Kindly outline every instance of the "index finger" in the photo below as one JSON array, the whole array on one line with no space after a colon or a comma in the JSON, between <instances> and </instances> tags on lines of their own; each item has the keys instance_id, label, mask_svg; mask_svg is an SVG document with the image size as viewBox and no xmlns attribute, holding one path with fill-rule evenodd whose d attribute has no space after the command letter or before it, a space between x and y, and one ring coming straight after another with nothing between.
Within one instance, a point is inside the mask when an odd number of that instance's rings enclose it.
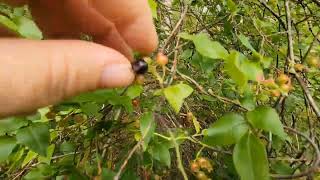
<instances>
[{"instance_id":1,"label":"index finger","mask_svg":"<svg viewBox=\"0 0 320 180\"><path fill-rule=\"evenodd\" d=\"M153 21L150 8L149 8L147 0L110 0L106 1L96 0L89 1L90 6L94 8L99 12L106 18L114 23L120 33L125 40L128 45L133 49L142 53L146 54L150 53L156 49L158 44L158 40L157 35Z\"/></svg>"}]
</instances>

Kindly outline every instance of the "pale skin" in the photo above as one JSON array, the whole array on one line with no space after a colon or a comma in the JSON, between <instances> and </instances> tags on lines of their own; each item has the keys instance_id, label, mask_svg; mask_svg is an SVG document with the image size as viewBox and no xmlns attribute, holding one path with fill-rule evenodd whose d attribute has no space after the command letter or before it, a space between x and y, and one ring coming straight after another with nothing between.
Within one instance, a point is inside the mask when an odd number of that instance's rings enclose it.
<instances>
[{"instance_id":1,"label":"pale skin","mask_svg":"<svg viewBox=\"0 0 320 180\"><path fill-rule=\"evenodd\" d=\"M133 59L132 50L145 54L149 54L157 48L157 37L148 5L147 0L0 0L15 6L19 5L28 4L36 22L42 31L46 40L26 40L15 38L15 34L3 28L0 28L0 117L23 114L35 111L38 108L58 103L66 99L84 92L91 91L102 88L124 87L129 85L133 82L134 78L130 63ZM80 33L90 34L95 42L87 42L73 39L77 39Z\"/></svg>"}]
</instances>

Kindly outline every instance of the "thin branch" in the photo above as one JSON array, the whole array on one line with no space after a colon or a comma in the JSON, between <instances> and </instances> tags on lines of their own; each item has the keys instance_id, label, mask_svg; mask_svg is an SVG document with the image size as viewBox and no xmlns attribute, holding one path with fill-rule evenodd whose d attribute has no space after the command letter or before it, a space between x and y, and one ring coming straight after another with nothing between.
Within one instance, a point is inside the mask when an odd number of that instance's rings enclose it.
<instances>
[{"instance_id":1,"label":"thin branch","mask_svg":"<svg viewBox=\"0 0 320 180\"><path fill-rule=\"evenodd\" d=\"M268 6L264 0L260 0L259 2L274 16L279 22L284 29L287 30L286 26L282 19L281 18L277 13L272 10L270 6Z\"/></svg>"},{"instance_id":2,"label":"thin branch","mask_svg":"<svg viewBox=\"0 0 320 180\"><path fill-rule=\"evenodd\" d=\"M287 21L287 29L288 41L289 57L289 58L291 62L294 61L294 57L293 44L293 38L292 25L290 9L290 1L288 0L286 0L285 5Z\"/></svg>"},{"instance_id":3,"label":"thin branch","mask_svg":"<svg viewBox=\"0 0 320 180\"><path fill-rule=\"evenodd\" d=\"M169 44L171 40L177 32L186 15L188 10L188 6L187 4L184 8L184 10L181 15L179 20L168 37L165 41L164 44L160 50L160 52L164 52L165 49Z\"/></svg>"},{"instance_id":4,"label":"thin branch","mask_svg":"<svg viewBox=\"0 0 320 180\"><path fill-rule=\"evenodd\" d=\"M306 135L292 128L288 127L285 126L284 128L288 131L289 131L303 137L304 138L310 143L313 148L315 152L315 155L313 163L311 167L303 172L299 173L300 174L288 175L279 175L271 174L271 177L278 179L293 179L302 177L307 176L316 171L318 166L319 166L320 162L320 152L317 144L311 139Z\"/></svg>"},{"instance_id":5,"label":"thin branch","mask_svg":"<svg viewBox=\"0 0 320 180\"><path fill-rule=\"evenodd\" d=\"M320 119L320 110L317 104L311 94L309 90L306 85L302 79L299 74L294 74L296 79L297 79L305 94L310 104L310 105L315 113L318 119Z\"/></svg>"}]
</instances>

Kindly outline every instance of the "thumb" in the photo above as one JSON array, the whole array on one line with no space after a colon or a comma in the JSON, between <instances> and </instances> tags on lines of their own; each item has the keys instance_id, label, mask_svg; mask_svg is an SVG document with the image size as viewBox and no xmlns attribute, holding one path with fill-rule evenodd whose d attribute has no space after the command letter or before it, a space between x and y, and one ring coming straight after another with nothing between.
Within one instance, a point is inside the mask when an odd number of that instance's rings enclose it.
<instances>
[{"instance_id":1,"label":"thumb","mask_svg":"<svg viewBox=\"0 0 320 180\"><path fill-rule=\"evenodd\" d=\"M108 88L126 86L130 84L134 78L134 73L132 72L130 63L122 54L112 49L93 43L81 41L43 41L21 40L13 40L5 39L0 41L0 112L0 116L5 116L30 112L36 109L47 105L54 104L64 99L78 94L82 92L94 90L100 88Z\"/></svg>"}]
</instances>

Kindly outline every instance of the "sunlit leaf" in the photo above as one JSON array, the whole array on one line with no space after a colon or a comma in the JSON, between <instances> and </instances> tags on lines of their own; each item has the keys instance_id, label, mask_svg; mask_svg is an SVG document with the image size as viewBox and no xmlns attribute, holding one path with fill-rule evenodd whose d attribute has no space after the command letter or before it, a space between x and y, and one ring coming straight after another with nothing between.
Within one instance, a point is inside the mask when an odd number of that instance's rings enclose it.
<instances>
[{"instance_id":1,"label":"sunlit leaf","mask_svg":"<svg viewBox=\"0 0 320 180\"><path fill-rule=\"evenodd\" d=\"M38 154L30 150L30 152L29 150L26 156L21 165L22 168L25 166L34 159L38 156Z\"/></svg>"},{"instance_id":2,"label":"sunlit leaf","mask_svg":"<svg viewBox=\"0 0 320 180\"><path fill-rule=\"evenodd\" d=\"M157 19L157 2L154 0L148 0L149 6L150 7L153 18Z\"/></svg>"},{"instance_id":3,"label":"sunlit leaf","mask_svg":"<svg viewBox=\"0 0 320 180\"><path fill-rule=\"evenodd\" d=\"M177 113L179 112L181 108L185 98L186 98L192 94L193 90L189 85L183 84L178 84L176 85L170 86L164 89L164 94L169 103L175 111Z\"/></svg>"},{"instance_id":4,"label":"sunlit leaf","mask_svg":"<svg viewBox=\"0 0 320 180\"><path fill-rule=\"evenodd\" d=\"M34 39L39 40L43 38L42 33L34 22L30 19L23 16L19 16L13 19L13 20L18 27L18 31L21 36L30 39Z\"/></svg>"}]
</instances>

